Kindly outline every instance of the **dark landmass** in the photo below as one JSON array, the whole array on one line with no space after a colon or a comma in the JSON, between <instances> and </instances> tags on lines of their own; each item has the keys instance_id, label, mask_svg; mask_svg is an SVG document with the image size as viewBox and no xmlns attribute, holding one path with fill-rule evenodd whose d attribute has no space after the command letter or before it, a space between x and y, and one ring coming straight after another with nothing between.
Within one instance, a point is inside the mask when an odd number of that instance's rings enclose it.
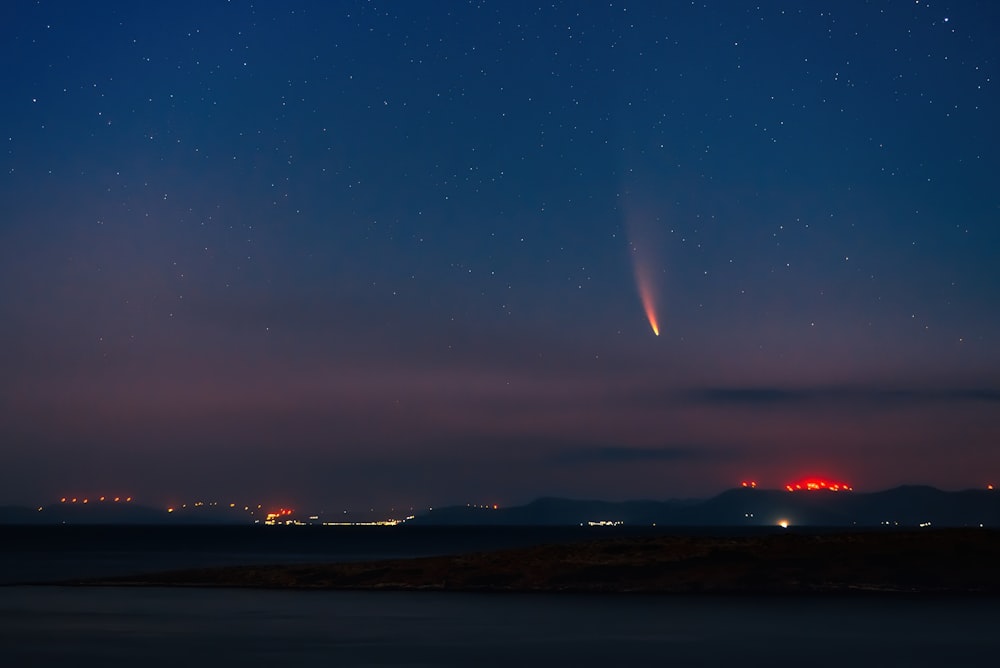
<instances>
[{"instance_id":1,"label":"dark landmass","mask_svg":"<svg viewBox=\"0 0 1000 668\"><path fill-rule=\"evenodd\" d=\"M948 492L925 486L905 486L874 493L815 491L809 493L739 487L704 500L637 501L619 502L542 498L525 505L506 508L467 506L442 507L418 515L405 523L418 526L564 526L606 521L630 526L716 527L751 527L774 526L783 520L794 526L829 527L915 527L928 524L935 527L1000 527L1000 491L982 489ZM40 508L0 507L0 525L23 524L130 524L137 525L186 524L255 524L268 509L256 513L214 505L178 508L175 512L129 504L96 503L84 504L59 503ZM346 520L342 515L304 512L281 518L285 521L309 524ZM391 518L369 516L348 518L361 521L383 520Z\"/></svg>"},{"instance_id":2,"label":"dark landmass","mask_svg":"<svg viewBox=\"0 0 1000 668\"><path fill-rule=\"evenodd\" d=\"M732 489L706 500L613 502L542 498L523 506L497 509L471 506L437 508L410 521L418 525L472 525L499 526L562 525L604 521L620 522L626 525L695 526L774 526L784 520L795 526L860 527L890 526L913 527L929 524L938 527L1000 527L1000 492L985 489L948 492L925 486L904 486L875 493L815 491L797 492L751 488Z\"/></svg>"},{"instance_id":3,"label":"dark landmass","mask_svg":"<svg viewBox=\"0 0 1000 668\"><path fill-rule=\"evenodd\" d=\"M579 592L693 594L802 594L879 593L1000 595L1000 532L984 529L926 530L904 532L790 533L739 537L665 536L612 539L447 556L354 563L241 567L177 571L134 577L72 583L90 585L195 586L312 589L419 590L483 592Z\"/></svg>"},{"instance_id":4,"label":"dark landmass","mask_svg":"<svg viewBox=\"0 0 1000 668\"><path fill-rule=\"evenodd\" d=\"M74 525L131 525L136 526L210 524L252 524L254 517L241 510L237 511L226 508L193 508L171 513L166 510L132 503L121 503L92 501L91 503L59 503L37 508L29 508L17 506L0 506L0 525L32 525L41 526L61 524Z\"/></svg>"}]
</instances>

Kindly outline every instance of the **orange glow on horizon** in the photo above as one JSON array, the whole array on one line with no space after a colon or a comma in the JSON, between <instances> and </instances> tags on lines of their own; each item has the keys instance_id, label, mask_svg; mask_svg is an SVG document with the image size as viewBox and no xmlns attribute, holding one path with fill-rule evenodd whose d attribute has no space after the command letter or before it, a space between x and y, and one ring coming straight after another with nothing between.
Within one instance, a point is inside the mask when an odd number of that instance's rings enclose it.
<instances>
[{"instance_id":1,"label":"orange glow on horizon","mask_svg":"<svg viewBox=\"0 0 1000 668\"><path fill-rule=\"evenodd\" d=\"M853 491L853 487L845 482L835 481L823 478L810 477L785 485L786 490L790 492L799 491L816 491L820 490L833 491Z\"/></svg>"},{"instance_id":2,"label":"orange glow on horizon","mask_svg":"<svg viewBox=\"0 0 1000 668\"><path fill-rule=\"evenodd\" d=\"M118 502L124 501L129 502L133 501L133 497L126 497L103 495L93 497L95 502ZM59 503L80 503L89 504L90 500L90 497L73 497L63 496L59 498Z\"/></svg>"}]
</instances>

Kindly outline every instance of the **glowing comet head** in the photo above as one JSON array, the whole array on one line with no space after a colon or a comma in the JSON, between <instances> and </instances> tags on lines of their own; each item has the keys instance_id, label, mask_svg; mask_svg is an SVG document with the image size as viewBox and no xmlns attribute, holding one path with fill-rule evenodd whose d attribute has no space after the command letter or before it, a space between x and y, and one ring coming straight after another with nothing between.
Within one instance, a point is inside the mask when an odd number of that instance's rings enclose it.
<instances>
[{"instance_id":1,"label":"glowing comet head","mask_svg":"<svg viewBox=\"0 0 1000 668\"><path fill-rule=\"evenodd\" d=\"M659 219L639 212L626 212L625 223L627 230L629 253L634 275L637 292L650 327L655 336L659 336L662 323L659 311L660 295L656 268L662 267L657 250L659 246L659 229L661 225Z\"/></svg>"},{"instance_id":2,"label":"glowing comet head","mask_svg":"<svg viewBox=\"0 0 1000 668\"><path fill-rule=\"evenodd\" d=\"M643 306L649 323L654 335L659 336L659 328L651 297L646 294L648 293L642 293L642 298Z\"/></svg>"},{"instance_id":3,"label":"glowing comet head","mask_svg":"<svg viewBox=\"0 0 1000 668\"><path fill-rule=\"evenodd\" d=\"M636 263L635 269L636 281L640 298L646 315L653 333L659 337L659 325L657 315L655 309L655 296L652 284L642 266Z\"/></svg>"}]
</instances>

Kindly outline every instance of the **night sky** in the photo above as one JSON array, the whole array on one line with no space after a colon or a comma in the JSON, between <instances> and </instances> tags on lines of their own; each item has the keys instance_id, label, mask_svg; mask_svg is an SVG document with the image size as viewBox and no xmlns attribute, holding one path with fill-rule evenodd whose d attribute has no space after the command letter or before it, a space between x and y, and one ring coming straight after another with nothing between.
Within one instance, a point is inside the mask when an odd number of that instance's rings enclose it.
<instances>
[{"instance_id":1,"label":"night sky","mask_svg":"<svg viewBox=\"0 0 1000 668\"><path fill-rule=\"evenodd\" d=\"M66 494L130 494L151 505L197 499L265 500L318 508L527 501L539 495L616 499L706 497L749 478L776 489L795 477L825 474L869 491L912 482L960 490L1000 479L1000 45L1000 2L727 2L691 2L5 2L0 7L3 101L0 105L0 503L49 503Z\"/></svg>"}]
</instances>

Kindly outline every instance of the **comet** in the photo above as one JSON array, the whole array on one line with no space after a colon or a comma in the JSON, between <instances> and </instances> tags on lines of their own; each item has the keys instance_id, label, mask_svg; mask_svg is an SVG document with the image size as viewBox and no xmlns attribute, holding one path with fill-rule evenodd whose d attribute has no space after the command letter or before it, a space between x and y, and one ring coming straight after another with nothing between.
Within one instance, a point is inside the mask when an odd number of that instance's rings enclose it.
<instances>
[{"instance_id":1,"label":"comet","mask_svg":"<svg viewBox=\"0 0 1000 668\"><path fill-rule=\"evenodd\" d=\"M642 305L649 323L654 335L659 336L659 324L655 309L655 297L653 285L648 276L648 272L636 260L635 269L636 283Z\"/></svg>"},{"instance_id":2,"label":"comet","mask_svg":"<svg viewBox=\"0 0 1000 668\"><path fill-rule=\"evenodd\" d=\"M633 243L631 247L632 262L637 290L647 319L654 335L659 336L660 332L660 325L656 310L657 298L656 284L653 280L648 264L637 246Z\"/></svg>"},{"instance_id":3,"label":"comet","mask_svg":"<svg viewBox=\"0 0 1000 668\"><path fill-rule=\"evenodd\" d=\"M636 207L634 203L626 202L625 225L629 253L634 275L635 283L642 307L653 334L659 337L662 321L658 311L660 300L660 286L657 278L658 270L662 265L661 250L663 245L661 240L662 226L659 219L643 207Z\"/></svg>"}]
</instances>

